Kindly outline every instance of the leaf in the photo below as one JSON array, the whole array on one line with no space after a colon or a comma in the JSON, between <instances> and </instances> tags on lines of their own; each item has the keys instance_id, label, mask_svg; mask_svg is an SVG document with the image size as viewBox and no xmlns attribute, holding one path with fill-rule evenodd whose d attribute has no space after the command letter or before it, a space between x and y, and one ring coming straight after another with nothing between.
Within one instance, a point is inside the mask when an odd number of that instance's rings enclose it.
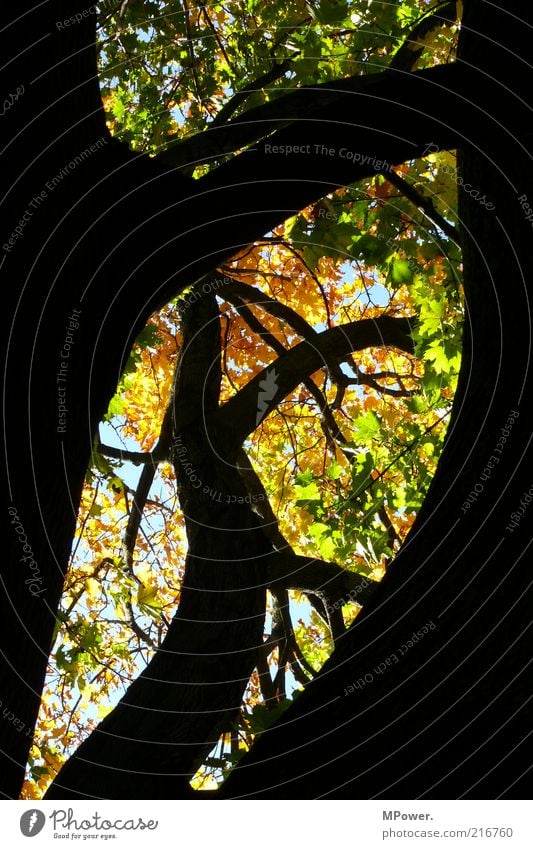
<instances>
[{"instance_id":1,"label":"leaf","mask_svg":"<svg viewBox=\"0 0 533 849\"><path fill-rule=\"evenodd\" d=\"M331 536L328 536L321 542L319 547L321 558L327 561L332 561L334 558L336 547L334 542Z\"/></svg>"},{"instance_id":2,"label":"leaf","mask_svg":"<svg viewBox=\"0 0 533 849\"><path fill-rule=\"evenodd\" d=\"M371 479L370 475L374 467L374 460L371 452L365 452L357 455L352 466L351 476L352 490L356 495L360 490L360 489L366 486Z\"/></svg>"},{"instance_id":3,"label":"leaf","mask_svg":"<svg viewBox=\"0 0 533 849\"><path fill-rule=\"evenodd\" d=\"M380 431L380 422L376 414L371 409L355 419L353 423L356 431L356 439L361 444L371 444L373 440L377 437Z\"/></svg>"},{"instance_id":4,"label":"leaf","mask_svg":"<svg viewBox=\"0 0 533 849\"><path fill-rule=\"evenodd\" d=\"M312 482L314 477L312 470L309 469L304 472L297 474L295 478L295 483L300 486L305 486Z\"/></svg>"},{"instance_id":5,"label":"leaf","mask_svg":"<svg viewBox=\"0 0 533 849\"><path fill-rule=\"evenodd\" d=\"M309 535L317 541L325 534L329 533L330 529L329 525L320 522L316 522L311 525L308 531Z\"/></svg>"},{"instance_id":6,"label":"leaf","mask_svg":"<svg viewBox=\"0 0 533 849\"><path fill-rule=\"evenodd\" d=\"M327 473L328 477L332 480L338 480L341 476L342 472L342 468L335 460L328 468Z\"/></svg>"},{"instance_id":7,"label":"leaf","mask_svg":"<svg viewBox=\"0 0 533 849\"><path fill-rule=\"evenodd\" d=\"M158 586L140 586L137 595L137 602L141 605L154 608L160 608L161 606L157 600L158 590Z\"/></svg>"},{"instance_id":8,"label":"leaf","mask_svg":"<svg viewBox=\"0 0 533 849\"><path fill-rule=\"evenodd\" d=\"M116 494L122 494L124 491L124 484L120 477L114 475L109 482L110 487Z\"/></svg>"},{"instance_id":9,"label":"leaf","mask_svg":"<svg viewBox=\"0 0 533 849\"><path fill-rule=\"evenodd\" d=\"M388 248L385 240L380 240L376 237L365 232L364 234L353 239L351 252L354 257L365 261L370 264L376 264L392 251Z\"/></svg>"},{"instance_id":10,"label":"leaf","mask_svg":"<svg viewBox=\"0 0 533 849\"><path fill-rule=\"evenodd\" d=\"M438 374L445 374L450 373L451 365L446 355L443 344L438 341L434 341L425 351L425 358L431 361L434 371Z\"/></svg>"},{"instance_id":11,"label":"leaf","mask_svg":"<svg viewBox=\"0 0 533 849\"><path fill-rule=\"evenodd\" d=\"M320 491L316 482L313 482L306 486L297 486L296 489L298 496L297 504L305 504L305 502L321 500L321 496Z\"/></svg>"},{"instance_id":12,"label":"leaf","mask_svg":"<svg viewBox=\"0 0 533 849\"><path fill-rule=\"evenodd\" d=\"M148 565L143 565L141 566L136 566L135 571L136 576L143 585L149 585L153 574L153 569Z\"/></svg>"},{"instance_id":13,"label":"leaf","mask_svg":"<svg viewBox=\"0 0 533 849\"><path fill-rule=\"evenodd\" d=\"M30 769L31 776L33 780L38 782L42 777L48 776L48 771L47 767L33 766Z\"/></svg>"},{"instance_id":14,"label":"leaf","mask_svg":"<svg viewBox=\"0 0 533 849\"><path fill-rule=\"evenodd\" d=\"M124 411L123 399L122 399L121 395L117 393L111 400L109 404L108 409L103 419L107 421L113 418L113 417L121 415Z\"/></svg>"},{"instance_id":15,"label":"leaf","mask_svg":"<svg viewBox=\"0 0 533 849\"><path fill-rule=\"evenodd\" d=\"M420 310L420 317L419 330L420 334L433 335L442 329L442 320L444 313L444 307L442 302L434 299L427 301L423 301Z\"/></svg>"},{"instance_id":16,"label":"leaf","mask_svg":"<svg viewBox=\"0 0 533 849\"><path fill-rule=\"evenodd\" d=\"M406 260L396 259L391 263L390 270L391 280L396 287L411 281L413 274L410 265Z\"/></svg>"},{"instance_id":17,"label":"leaf","mask_svg":"<svg viewBox=\"0 0 533 849\"><path fill-rule=\"evenodd\" d=\"M406 406L410 413L416 415L424 412L426 408L426 403L421 395L415 395L406 401Z\"/></svg>"},{"instance_id":18,"label":"leaf","mask_svg":"<svg viewBox=\"0 0 533 849\"><path fill-rule=\"evenodd\" d=\"M100 595L100 585L98 581L94 578L88 578L85 583L85 588L88 595L91 601L95 601Z\"/></svg>"},{"instance_id":19,"label":"leaf","mask_svg":"<svg viewBox=\"0 0 533 849\"><path fill-rule=\"evenodd\" d=\"M259 734L263 732L271 726L285 712L292 702L292 700L286 698L280 699L274 707L268 708L264 705L260 704L256 705L248 719L251 731L255 734Z\"/></svg>"},{"instance_id":20,"label":"leaf","mask_svg":"<svg viewBox=\"0 0 533 849\"><path fill-rule=\"evenodd\" d=\"M59 646L55 653L54 659L58 669L66 671L70 671L73 665L70 656L68 656L63 646Z\"/></svg>"},{"instance_id":21,"label":"leaf","mask_svg":"<svg viewBox=\"0 0 533 849\"><path fill-rule=\"evenodd\" d=\"M316 18L319 23L327 25L339 24L347 18L348 10L348 4L343 2L336 2L336 0L321 0L318 7L314 7Z\"/></svg>"}]
</instances>

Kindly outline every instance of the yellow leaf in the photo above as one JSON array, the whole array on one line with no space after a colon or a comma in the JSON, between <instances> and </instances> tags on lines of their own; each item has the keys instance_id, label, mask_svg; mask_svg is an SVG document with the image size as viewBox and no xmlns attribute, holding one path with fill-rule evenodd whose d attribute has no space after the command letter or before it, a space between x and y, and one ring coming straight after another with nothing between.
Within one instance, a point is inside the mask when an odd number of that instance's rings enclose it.
<instances>
[{"instance_id":1,"label":"yellow leaf","mask_svg":"<svg viewBox=\"0 0 533 849\"><path fill-rule=\"evenodd\" d=\"M149 586L145 587L143 586L139 588L137 595L137 600L139 604L143 604L149 606L155 606L156 599L158 591L158 586Z\"/></svg>"},{"instance_id":2,"label":"yellow leaf","mask_svg":"<svg viewBox=\"0 0 533 849\"><path fill-rule=\"evenodd\" d=\"M85 583L86 592L91 600L94 601L98 598L100 592L100 588L99 584L97 580L93 578L88 578Z\"/></svg>"},{"instance_id":3,"label":"yellow leaf","mask_svg":"<svg viewBox=\"0 0 533 849\"><path fill-rule=\"evenodd\" d=\"M150 581L152 574L152 569L148 566L140 566L142 567L137 567L135 571L136 575L143 585L148 585Z\"/></svg>"}]
</instances>

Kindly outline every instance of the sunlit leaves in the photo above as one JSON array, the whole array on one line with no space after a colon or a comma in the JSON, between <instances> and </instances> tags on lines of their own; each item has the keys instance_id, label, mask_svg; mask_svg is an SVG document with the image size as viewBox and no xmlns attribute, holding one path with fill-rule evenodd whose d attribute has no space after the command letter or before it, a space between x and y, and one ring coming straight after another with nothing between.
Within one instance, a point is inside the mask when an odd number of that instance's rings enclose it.
<instances>
[{"instance_id":1,"label":"sunlit leaves","mask_svg":"<svg viewBox=\"0 0 533 849\"><path fill-rule=\"evenodd\" d=\"M373 440L377 437L380 431L380 422L376 414L373 410L369 410L356 418L353 423L357 443L361 445L371 445Z\"/></svg>"},{"instance_id":2,"label":"sunlit leaves","mask_svg":"<svg viewBox=\"0 0 533 849\"><path fill-rule=\"evenodd\" d=\"M361 73L375 72L386 66L420 18L429 12L428 5L417 0L396 4L350 3L328 0L309 2L290 0L286 3L231 2L199 5L167 2L129 2L101 15L100 50L101 81L110 126L120 138L138 149L155 151L164 146L167 138L201 132L238 90L248 86L248 92L232 114L252 108L295 87ZM426 51L418 62L422 66L448 61L453 52L454 29L444 27L426 38ZM289 65L281 75L274 72L277 66L288 61ZM269 82L253 87L267 74Z\"/></svg>"},{"instance_id":3,"label":"sunlit leaves","mask_svg":"<svg viewBox=\"0 0 533 849\"><path fill-rule=\"evenodd\" d=\"M332 327L384 315L413 317L414 356L384 345L358 352L341 363L324 363L265 416L244 446L264 486L282 534L295 552L335 563L379 580L413 524L438 461L461 357L461 254L451 239L383 172L355 185L342 188L303 210L255 244L244 248L220 270L252 288L257 297L243 309L217 290L221 319L222 371L221 404L239 392L262 368L274 368L281 352ZM178 602L188 544L172 466L164 458L152 483L132 557L124 544L143 464L106 455L105 445L131 452L152 452L158 443L181 342L180 298L159 311L139 335L100 429L83 493L77 528L25 790L26 798L39 798L65 756L90 732L160 645ZM202 132L239 89L250 88L231 114L237 115L294 87L386 68L412 28L434 5L422 2L387 3L290 0L284 4L253 0L205 5L134 0L100 15L100 64L104 103L111 132L137 150L157 153L170 139ZM195 776L194 787L211 787L288 705L291 693L306 683L291 679L286 691L267 706L256 670L247 685L241 717ZM396 167L395 172L452 225L457 223L454 154L440 153ZM301 596L294 595L290 603L297 606L296 639L308 667L318 670L333 649L329 628ZM430 35L418 67L448 60L454 49L454 27ZM274 680L281 659L277 647L267 658ZM346 625L358 614L358 604L343 607ZM273 298L285 312L273 314L268 301ZM271 81L253 85L267 73Z\"/></svg>"}]
</instances>

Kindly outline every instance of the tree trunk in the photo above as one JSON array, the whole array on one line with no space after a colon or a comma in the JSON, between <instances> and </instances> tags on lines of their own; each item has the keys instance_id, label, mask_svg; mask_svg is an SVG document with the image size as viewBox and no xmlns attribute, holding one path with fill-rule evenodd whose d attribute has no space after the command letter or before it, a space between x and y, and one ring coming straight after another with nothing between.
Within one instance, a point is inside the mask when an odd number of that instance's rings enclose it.
<instances>
[{"instance_id":1,"label":"tree trunk","mask_svg":"<svg viewBox=\"0 0 533 849\"><path fill-rule=\"evenodd\" d=\"M81 1L54 0L48 4L20 3L15 12L2 9L3 36L7 55L14 57L7 69L6 91L24 85L24 94L4 118L9 144L3 151L6 197L3 271L7 304L4 447L8 462L4 491L8 504L7 524L8 554L2 576L2 707L8 710L0 724L2 791L8 798L18 796L37 711L85 472L96 427L115 389L130 344L152 311L223 259L340 183L352 182L374 172L371 162L364 166L314 152L314 144L358 149L395 163L420 154L428 141L454 146L462 126L477 123L478 115L464 95L476 96L476 80L469 68L438 68L419 74L397 74L376 81L376 90L345 96L349 101L321 107L302 135L301 124L281 130L269 142L311 144L311 156L280 159L271 155L264 144L193 183L156 160L134 154L108 137L97 83L94 16L74 26L59 28L57 23L84 9ZM524 109L518 105L508 117L508 126L523 124ZM495 353L493 315L485 328L490 354ZM501 98L490 105L494 115L503 116L508 103ZM520 440L514 438L506 457L519 457ZM390 126L400 127L405 113L410 117L402 134L390 133ZM514 225L520 211L501 208ZM511 80L522 85L525 76L521 68ZM497 69L514 67L516 63L500 61ZM523 308L513 329L529 315ZM513 335L514 348L523 353L520 341ZM345 126L338 125L338 115L347 116ZM506 282L514 263L505 265ZM507 374L507 391L515 385ZM524 431L523 419L513 433Z\"/></svg>"},{"instance_id":2,"label":"tree trunk","mask_svg":"<svg viewBox=\"0 0 533 849\"><path fill-rule=\"evenodd\" d=\"M461 174L468 192L477 188L497 205L491 213L459 188L467 311L461 374L445 448L427 498L408 539L379 588L318 676L273 729L267 731L223 786L222 797L311 798L524 798L529 785L531 716L531 522L525 512L533 494L533 457L527 401L532 392L530 283L532 278L531 231L519 198L533 198L530 157L531 134L511 134L492 118L493 110L461 144ZM461 39L461 59L479 70L479 84L493 100L495 113L505 101L510 115L519 96L531 103L531 74L524 61L530 56L526 25L513 25L511 13L532 16L518 1L507 5L505 9L472 0L465 4L465 24Z\"/></svg>"},{"instance_id":3,"label":"tree trunk","mask_svg":"<svg viewBox=\"0 0 533 849\"><path fill-rule=\"evenodd\" d=\"M172 454L187 532L188 551L178 610L161 647L115 708L67 761L46 794L46 798L173 798L188 795L187 781L239 712L242 697L262 645L266 598L266 562L273 547L263 532L237 468L224 450L227 439L210 424L218 409L221 376L219 312L215 294L205 294L186 310L183 322L183 338L173 394L173 439Z\"/></svg>"}]
</instances>

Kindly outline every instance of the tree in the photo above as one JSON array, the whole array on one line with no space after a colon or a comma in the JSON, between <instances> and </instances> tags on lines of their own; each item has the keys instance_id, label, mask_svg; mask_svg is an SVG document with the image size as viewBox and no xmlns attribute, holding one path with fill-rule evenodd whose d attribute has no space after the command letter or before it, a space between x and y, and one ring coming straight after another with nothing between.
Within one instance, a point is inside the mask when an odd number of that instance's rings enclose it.
<instances>
[{"instance_id":1,"label":"tree","mask_svg":"<svg viewBox=\"0 0 533 849\"><path fill-rule=\"evenodd\" d=\"M222 795L315 796L519 795L527 764L524 742L528 732L528 575L522 561L531 537L517 510L528 504L529 432L523 402L529 381L528 200L530 196L527 53L525 29L510 25L521 11L517 3L504 11L475 0L465 5L458 61L413 71L420 52L411 48L424 26L397 51L388 69L296 89L217 123L193 141L199 160L256 145L192 180L190 143L178 140L157 157L133 152L109 136L96 79L93 17L60 3L34 8L10 23L10 91L24 90L5 114L11 130L4 156L11 179L4 204L13 228L2 268L15 284L8 294L13 321L7 343L5 434L8 468L10 567L4 574L5 603L3 657L8 708L23 730L3 722L6 796L18 795L37 710L84 478L92 454L96 426L106 413L132 344L152 312L284 221L339 187L373 175L375 162L409 163L429 150L460 150L459 214L467 314L460 376L445 447L428 494L404 546L321 672L273 727L263 734L223 786ZM240 448L255 421L260 373L251 382L255 407L246 402L248 387L236 394L238 433L218 406L219 366L206 370L206 357L216 364L220 348L215 297L206 296L186 310L173 413L174 432L211 488L242 496L242 510L217 509L215 534L203 536L194 529L207 521L206 504L191 487L173 442L174 466L186 503L190 548L179 608L162 648L122 702L70 760L50 792L50 796L100 795L136 798L179 797L190 792L178 779L210 746L220 713L225 719L254 666L261 641L266 557L275 565L272 546L247 503ZM309 362L309 340L279 358L292 361L280 371L281 388L264 403L276 402L329 358L340 360L359 346L383 341L411 351L409 322L391 318L354 328L349 340L326 330L318 361ZM429 621L437 626L384 675L350 693L350 687ZM149 710L169 698L171 712L205 704L202 722L153 728ZM214 646L221 646L230 686L218 701L209 694ZM251 561L244 568L232 528L243 527ZM24 57L29 19L36 34L30 67ZM359 164L322 151L364 150ZM198 374L208 374L203 397L188 393ZM495 211L481 206L470 187L494 201ZM110 767L125 769L121 784L109 779ZM215 573L204 566L214 553L221 564ZM218 620L208 634L194 622ZM71 342L68 357L60 358L69 329ZM17 137L33 140L33 149L18 146ZM179 664L165 650L185 652ZM272 156L289 148L299 155ZM224 603L211 601L222 588Z\"/></svg>"}]
</instances>

